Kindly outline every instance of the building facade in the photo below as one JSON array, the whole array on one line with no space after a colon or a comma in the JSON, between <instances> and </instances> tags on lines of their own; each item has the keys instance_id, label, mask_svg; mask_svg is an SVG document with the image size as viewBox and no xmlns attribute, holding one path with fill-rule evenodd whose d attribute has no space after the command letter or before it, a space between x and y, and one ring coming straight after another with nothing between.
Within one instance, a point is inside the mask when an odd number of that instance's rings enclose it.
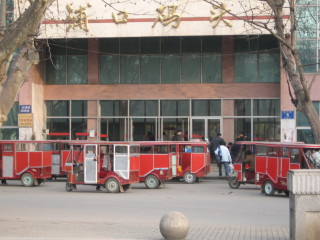
<instances>
[{"instance_id":1,"label":"building facade","mask_svg":"<svg viewBox=\"0 0 320 240\"><path fill-rule=\"evenodd\" d=\"M53 4L42 25L38 41L42 54L42 62L29 72L29 80L22 88L7 122L1 129L1 138L6 139L84 139L117 141L126 140L134 141L147 140L151 134L157 141L171 139L176 130L182 130L186 139L214 137L219 131L227 141L233 141L238 132L244 132L248 139L262 141L288 141L305 140L308 135L308 126L299 126L304 116L296 113L290 99L286 77L281 67L280 51L277 40L263 30L253 28L232 15L214 7L206 1L164 1L160 4L150 0L121 3L109 1L75 1L60 0ZM273 25L265 3L260 1L252 1L250 16ZM245 17L249 16L241 2L234 0L222 2L235 15ZM320 84L314 84L315 88L312 92L317 102L317 88ZM22 120L32 123L29 125L21 125Z\"/></svg>"}]
</instances>

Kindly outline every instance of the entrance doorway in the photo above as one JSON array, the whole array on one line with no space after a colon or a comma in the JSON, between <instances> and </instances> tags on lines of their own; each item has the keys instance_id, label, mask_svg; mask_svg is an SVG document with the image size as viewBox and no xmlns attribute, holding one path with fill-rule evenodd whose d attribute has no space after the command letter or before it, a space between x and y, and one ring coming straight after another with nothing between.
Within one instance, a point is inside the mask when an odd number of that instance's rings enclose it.
<instances>
[{"instance_id":1,"label":"entrance doorway","mask_svg":"<svg viewBox=\"0 0 320 240\"><path fill-rule=\"evenodd\" d=\"M217 133L221 132L221 123L220 125L221 119L217 118L218 119L198 118L194 118L192 119L191 120L191 138L200 138L204 137L205 139L209 139L214 137L218 134Z\"/></svg>"}]
</instances>

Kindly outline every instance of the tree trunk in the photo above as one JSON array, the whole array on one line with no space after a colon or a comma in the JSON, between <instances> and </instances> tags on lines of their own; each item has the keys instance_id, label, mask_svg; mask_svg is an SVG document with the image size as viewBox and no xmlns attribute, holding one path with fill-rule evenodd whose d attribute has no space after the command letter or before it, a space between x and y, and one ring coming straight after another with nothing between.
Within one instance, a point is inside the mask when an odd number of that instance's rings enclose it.
<instances>
[{"instance_id":1,"label":"tree trunk","mask_svg":"<svg viewBox=\"0 0 320 240\"><path fill-rule=\"evenodd\" d=\"M0 41L0 128L7 119L7 116L14 103L16 97L22 85L27 79L26 75L29 69L33 64L37 64L39 61L39 55L37 51L34 47L34 43L33 39L37 36L41 22L47 9L55 0L39 0L30 2L30 5L23 13L17 21L12 24L5 30L5 34ZM15 51L16 57L15 56L11 62L11 57ZM10 63L10 73L7 72Z\"/></svg>"},{"instance_id":2,"label":"tree trunk","mask_svg":"<svg viewBox=\"0 0 320 240\"><path fill-rule=\"evenodd\" d=\"M280 46L284 67L289 79L289 81L294 92L296 98L294 103L298 111L302 111L306 116L309 122L312 131L314 136L314 140L316 143L320 143L320 122L319 117L316 111L310 98L310 92L307 87L306 81L305 81L303 69L298 56L297 57L295 46L295 42L290 44L285 44L282 42L280 42ZM284 33L285 27L283 20L283 10L284 0L267 0L268 4L272 9L274 14L275 22L275 27L276 35L285 41L286 37ZM291 17L292 21L290 23L295 25L294 9L290 9ZM295 29L293 28L291 34L295 34Z\"/></svg>"}]
</instances>

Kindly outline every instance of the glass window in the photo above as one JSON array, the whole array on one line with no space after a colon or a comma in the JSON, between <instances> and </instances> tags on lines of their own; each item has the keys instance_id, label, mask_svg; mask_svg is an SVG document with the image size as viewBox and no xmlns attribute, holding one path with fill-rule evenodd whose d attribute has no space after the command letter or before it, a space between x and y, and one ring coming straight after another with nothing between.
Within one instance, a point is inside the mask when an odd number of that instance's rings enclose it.
<instances>
[{"instance_id":1,"label":"glass window","mask_svg":"<svg viewBox=\"0 0 320 240\"><path fill-rule=\"evenodd\" d=\"M139 100L132 100L134 101L130 101L130 115L135 116L157 116L158 114L158 101L154 100L147 101Z\"/></svg>"},{"instance_id":2,"label":"glass window","mask_svg":"<svg viewBox=\"0 0 320 240\"><path fill-rule=\"evenodd\" d=\"M141 70L140 68L141 74L140 78L140 83L145 84L160 84L160 56L158 55L151 56L147 55L142 55L141 58Z\"/></svg>"},{"instance_id":3,"label":"glass window","mask_svg":"<svg viewBox=\"0 0 320 240\"><path fill-rule=\"evenodd\" d=\"M187 54L189 55L182 55L181 64L181 70L182 68L181 75L181 83L200 83L201 81L201 56L196 54L191 54L193 55Z\"/></svg>"},{"instance_id":4,"label":"glass window","mask_svg":"<svg viewBox=\"0 0 320 240\"><path fill-rule=\"evenodd\" d=\"M222 49L222 37L220 36L203 36L202 39L202 52L205 53L221 53Z\"/></svg>"},{"instance_id":5,"label":"glass window","mask_svg":"<svg viewBox=\"0 0 320 240\"><path fill-rule=\"evenodd\" d=\"M87 49L88 51L88 39L68 39L67 42L67 55L86 55L88 54Z\"/></svg>"},{"instance_id":6,"label":"glass window","mask_svg":"<svg viewBox=\"0 0 320 240\"><path fill-rule=\"evenodd\" d=\"M154 153L159 154L167 154L168 152L168 146L166 145L155 145L154 148Z\"/></svg>"},{"instance_id":7,"label":"glass window","mask_svg":"<svg viewBox=\"0 0 320 240\"><path fill-rule=\"evenodd\" d=\"M77 139L77 138L85 140L86 138L86 136L84 136L80 133L87 133L87 119L81 118L72 118L71 121L71 125L72 139Z\"/></svg>"},{"instance_id":8,"label":"glass window","mask_svg":"<svg viewBox=\"0 0 320 240\"><path fill-rule=\"evenodd\" d=\"M245 53L241 54L236 54L235 57L235 70L234 68L235 74L235 82L246 83L252 83L257 82L258 72L257 73L258 67L258 58L257 54L252 54Z\"/></svg>"},{"instance_id":9,"label":"glass window","mask_svg":"<svg viewBox=\"0 0 320 240\"><path fill-rule=\"evenodd\" d=\"M277 153L278 148L276 147L268 147L267 150L268 152L268 156L274 157L278 156L278 151Z\"/></svg>"},{"instance_id":10,"label":"glass window","mask_svg":"<svg viewBox=\"0 0 320 240\"><path fill-rule=\"evenodd\" d=\"M221 100L192 100L192 116L220 116L221 114Z\"/></svg>"},{"instance_id":11,"label":"glass window","mask_svg":"<svg viewBox=\"0 0 320 240\"><path fill-rule=\"evenodd\" d=\"M298 54L300 58L301 63L303 64L303 68L305 72L309 73L312 72L316 72L317 68L317 41L315 40L308 40L298 41L297 39L297 46Z\"/></svg>"},{"instance_id":12,"label":"glass window","mask_svg":"<svg viewBox=\"0 0 320 240\"><path fill-rule=\"evenodd\" d=\"M101 115L102 116L127 116L128 114L128 102L125 100L113 100L115 101L109 100L103 100L105 101L100 101Z\"/></svg>"},{"instance_id":13,"label":"glass window","mask_svg":"<svg viewBox=\"0 0 320 240\"><path fill-rule=\"evenodd\" d=\"M63 118L48 118L47 121L47 129L49 129L49 132L52 133L69 133L69 119ZM55 138L51 138L50 134L50 139L54 139ZM61 139L61 137L59 136L57 137Z\"/></svg>"},{"instance_id":14,"label":"glass window","mask_svg":"<svg viewBox=\"0 0 320 240\"><path fill-rule=\"evenodd\" d=\"M280 141L280 118L254 118L253 121L253 140L256 141Z\"/></svg>"},{"instance_id":15,"label":"glass window","mask_svg":"<svg viewBox=\"0 0 320 240\"><path fill-rule=\"evenodd\" d=\"M13 144L4 144L4 152L13 152Z\"/></svg>"},{"instance_id":16,"label":"glass window","mask_svg":"<svg viewBox=\"0 0 320 240\"><path fill-rule=\"evenodd\" d=\"M180 37L164 37L162 38L161 39L161 50L162 54L167 54L165 53L171 54L180 53Z\"/></svg>"},{"instance_id":17,"label":"glass window","mask_svg":"<svg viewBox=\"0 0 320 240\"><path fill-rule=\"evenodd\" d=\"M237 116L251 116L251 100L240 99L238 100L234 100L234 115Z\"/></svg>"},{"instance_id":18,"label":"glass window","mask_svg":"<svg viewBox=\"0 0 320 240\"><path fill-rule=\"evenodd\" d=\"M68 116L69 114L69 101L61 100L57 101L55 100L53 101L45 101L47 113L47 116Z\"/></svg>"},{"instance_id":19,"label":"glass window","mask_svg":"<svg viewBox=\"0 0 320 240\"><path fill-rule=\"evenodd\" d=\"M201 37L181 37L181 52L184 53L197 53L201 52Z\"/></svg>"},{"instance_id":20,"label":"glass window","mask_svg":"<svg viewBox=\"0 0 320 240\"><path fill-rule=\"evenodd\" d=\"M189 116L189 101L187 100L165 100L161 101L161 116Z\"/></svg>"},{"instance_id":21,"label":"glass window","mask_svg":"<svg viewBox=\"0 0 320 240\"><path fill-rule=\"evenodd\" d=\"M71 101L72 116L87 116L87 101L83 101L79 100L80 101L73 100L75 101Z\"/></svg>"},{"instance_id":22,"label":"glass window","mask_svg":"<svg viewBox=\"0 0 320 240\"><path fill-rule=\"evenodd\" d=\"M140 50L139 47L139 38L120 38L120 54L139 54Z\"/></svg>"},{"instance_id":23,"label":"glass window","mask_svg":"<svg viewBox=\"0 0 320 240\"><path fill-rule=\"evenodd\" d=\"M258 37L259 43L259 49L262 50L277 51L279 47L278 40L271 35L259 35L259 39Z\"/></svg>"},{"instance_id":24,"label":"glass window","mask_svg":"<svg viewBox=\"0 0 320 240\"><path fill-rule=\"evenodd\" d=\"M163 55L162 58L162 70L161 68L162 77L161 81L163 84L167 84L180 83L180 55Z\"/></svg>"},{"instance_id":25,"label":"glass window","mask_svg":"<svg viewBox=\"0 0 320 240\"><path fill-rule=\"evenodd\" d=\"M102 39L99 39L99 50L101 53L102 54L118 54L119 52L119 38L106 38Z\"/></svg>"},{"instance_id":26,"label":"glass window","mask_svg":"<svg viewBox=\"0 0 320 240\"><path fill-rule=\"evenodd\" d=\"M140 60L139 56L128 56L122 55L120 58L121 69L120 74L121 84L139 84L139 76L140 64Z\"/></svg>"},{"instance_id":27,"label":"glass window","mask_svg":"<svg viewBox=\"0 0 320 240\"><path fill-rule=\"evenodd\" d=\"M280 157L287 157L285 158L289 157L289 148L287 147L282 147L284 148L280 148Z\"/></svg>"},{"instance_id":28,"label":"glass window","mask_svg":"<svg viewBox=\"0 0 320 240\"><path fill-rule=\"evenodd\" d=\"M61 55L65 55L67 54L67 50L66 41L65 39L49 39L48 42L49 48L47 45L47 51L46 49L47 55L48 56Z\"/></svg>"},{"instance_id":29,"label":"glass window","mask_svg":"<svg viewBox=\"0 0 320 240\"><path fill-rule=\"evenodd\" d=\"M23 151L27 151L27 144L25 143L20 143L16 144L16 151L22 152Z\"/></svg>"},{"instance_id":30,"label":"glass window","mask_svg":"<svg viewBox=\"0 0 320 240\"><path fill-rule=\"evenodd\" d=\"M278 99L254 99L253 102L253 115L256 116L280 116L280 100Z\"/></svg>"},{"instance_id":31,"label":"glass window","mask_svg":"<svg viewBox=\"0 0 320 240\"><path fill-rule=\"evenodd\" d=\"M100 83L103 84L119 84L119 73L120 67L119 63L120 59L120 56L111 55L107 56L104 55L100 56Z\"/></svg>"},{"instance_id":32,"label":"glass window","mask_svg":"<svg viewBox=\"0 0 320 240\"><path fill-rule=\"evenodd\" d=\"M236 52L243 52L254 51L258 50L258 40L257 36L250 36L252 37L244 36L235 36L234 47Z\"/></svg>"},{"instance_id":33,"label":"glass window","mask_svg":"<svg viewBox=\"0 0 320 240\"><path fill-rule=\"evenodd\" d=\"M290 150L290 162L293 163L299 163L300 154L298 153L300 152L299 149L294 149L296 148Z\"/></svg>"},{"instance_id":34,"label":"glass window","mask_svg":"<svg viewBox=\"0 0 320 240\"><path fill-rule=\"evenodd\" d=\"M141 38L140 41L141 54L160 54L160 38L156 37L143 37L145 38Z\"/></svg>"},{"instance_id":35,"label":"glass window","mask_svg":"<svg viewBox=\"0 0 320 240\"><path fill-rule=\"evenodd\" d=\"M315 142L313 134L311 130L312 129L298 129L297 132L297 141L299 142L303 142L309 144L314 144Z\"/></svg>"},{"instance_id":36,"label":"glass window","mask_svg":"<svg viewBox=\"0 0 320 240\"><path fill-rule=\"evenodd\" d=\"M195 153L204 153L204 146L192 146L192 152Z\"/></svg>"},{"instance_id":37,"label":"glass window","mask_svg":"<svg viewBox=\"0 0 320 240\"><path fill-rule=\"evenodd\" d=\"M264 146L257 145L256 148L256 155L258 156L262 156L267 155L267 148L268 147Z\"/></svg>"},{"instance_id":38,"label":"glass window","mask_svg":"<svg viewBox=\"0 0 320 240\"><path fill-rule=\"evenodd\" d=\"M8 115L7 116L7 121L3 123L2 127L3 126L18 126L18 119L19 107L19 103L15 102L10 110Z\"/></svg>"},{"instance_id":39,"label":"glass window","mask_svg":"<svg viewBox=\"0 0 320 240\"><path fill-rule=\"evenodd\" d=\"M302 127L308 127L310 126L309 122L307 118L303 112L298 112L297 110L296 114L297 118L296 122L297 126ZM319 116L319 112L320 102L313 102L313 106L314 104L315 109Z\"/></svg>"},{"instance_id":40,"label":"glass window","mask_svg":"<svg viewBox=\"0 0 320 240\"><path fill-rule=\"evenodd\" d=\"M203 54L202 57L202 82L205 83L221 83L222 81L222 75L221 71L222 67L221 59L221 55L215 54Z\"/></svg>"},{"instance_id":41,"label":"glass window","mask_svg":"<svg viewBox=\"0 0 320 240\"><path fill-rule=\"evenodd\" d=\"M297 38L309 38L307 39L313 38L317 38L317 7L313 6L303 5L305 6L297 6L296 9L297 29Z\"/></svg>"},{"instance_id":42,"label":"glass window","mask_svg":"<svg viewBox=\"0 0 320 240\"><path fill-rule=\"evenodd\" d=\"M245 140L250 140L251 132L251 118L237 118L234 120L234 124L235 128L234 130L235 136L237 136L239 132L243 132L246 137L250 138Z\"/></svg>"},{"instance_id":43,"label":"glass window","mask_svg":"<svg viewBox=\"0 0 320 240\"><path fill-rule=\"evenodd\" d=\"M67 72L68 80L68 84L87 84L88 61L88 57L86 56L68 56L67 61L68 61L67 66Z\"/></svg>"},{"instance_id":44,"label":"glass window","mask_svg":"<svg viewBox=\"0 0 320 240\"><path fill-rule=\"evenodd\" d=\"M126 146L115 146L115 154L124 154L128 153L128 147Z\"/></svg>"},{"instance_id":45,"label":"glass window","mask_svg":"<svg viewBox=\"0 0 320 240\"><path fill-rule=\"evenodd\" d=\"M153 147L149 145L145 146L144 145L140 146L140 154L149 154L153 153Z\"/></svg>"},{"instance_id":46,"label":"glass window","mask_svg":"<svg viewBox=\"0 0 320 240\"><path fill-rule=\"evenodd\" d=\"M18 140L19 138L19 129L17 128L1 128L0 131L0 139L5 140Z\"/></svg>"},{"instance_id":47,"label":"glass window","mask_svg":"<svg viewBox=\"0 0 320 240\"><path fill-rule=\"evenodd\" d=\"M259 55L259 82L280 82L280 67L279 69L280 63L280 57L278 53L265 53Z\"/></svg>"},{"instance_id":48,"label":"glass window","mask_svg":"<svg viewBox=\"0 0 320 240\"><path fill-rule=\"evenodd\" d=\"M66 64L66 56L52 56L50 60L49 58L46 62L46 84L66 84L66 77L67 73Z\"/></svg>"}]
</instances>

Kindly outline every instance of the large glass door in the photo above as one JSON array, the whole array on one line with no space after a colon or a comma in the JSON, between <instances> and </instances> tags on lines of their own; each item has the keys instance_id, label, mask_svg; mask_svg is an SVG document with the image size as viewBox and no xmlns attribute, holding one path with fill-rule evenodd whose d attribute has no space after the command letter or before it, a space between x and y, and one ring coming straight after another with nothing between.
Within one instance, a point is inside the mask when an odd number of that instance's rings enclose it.
<instances>
[{"instance_id":1,"label":"large glass door","mask_svg":"<svg viewBox=\"0 0 320 240\"><path fill-rule=\"evenodd\" d=\"M207 139L211 138L217 135L217 133L221 132L221 127L220 123L221 119L217 119L199 118L192 118L191 121L191 138L201 138L203 137Z\"/></svg>"},{"instance_id":2,"label":"large glass door","mask_svg":"<svg viewBox=\"0 0 320 240\"><path fill-rule=\"evenodd\" d=\"M183 133L182 140L188 140L188 135L189 131L188 124L188 118L163 118L162 121L162 136L161 140L165 141L169 140L168 141L172 140L173 137L176 131L181 130Z\"/></svg>"},{"instance_id":3,"label":"large glass door","mask_svg":"<svg viewBox=\"0 0 320 240\"><path fill-rule=\"evenodd\" d=\"M118 141L127 141L128 139L128 135L127 118L102 118L101 121L101 125L100 129L101 133L101 140Z\"/></svg>"}]
</instances>

